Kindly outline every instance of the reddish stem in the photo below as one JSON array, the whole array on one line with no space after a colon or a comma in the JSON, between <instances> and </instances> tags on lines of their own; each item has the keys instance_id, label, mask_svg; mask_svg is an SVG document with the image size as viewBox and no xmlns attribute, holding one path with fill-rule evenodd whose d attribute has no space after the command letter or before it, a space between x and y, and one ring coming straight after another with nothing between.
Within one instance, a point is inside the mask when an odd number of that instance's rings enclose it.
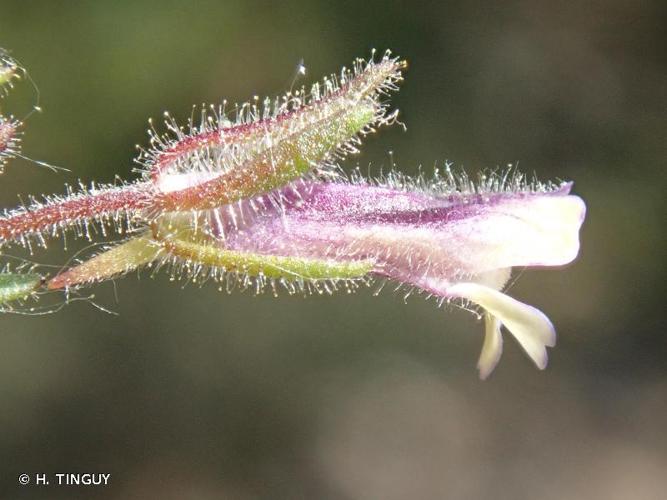
<instances>
[{"instance_id":1,"label":"reddish stem","mask_svg":"<svg viewBox=\"0 0 667 500\"><path fill-rule=\"evenodd\" d=\"M66 198L60 201L51 202L34 208L29 207L24 210L16 211L0 219L0 242L19 239L32 233L38 233L54 227L73 224L88 219L93 219L127 210L140 210L150 207L154 196L151 184L147 183L140 183L117 188L111 188L93 193Z\"/></svg>"}]
</instances>

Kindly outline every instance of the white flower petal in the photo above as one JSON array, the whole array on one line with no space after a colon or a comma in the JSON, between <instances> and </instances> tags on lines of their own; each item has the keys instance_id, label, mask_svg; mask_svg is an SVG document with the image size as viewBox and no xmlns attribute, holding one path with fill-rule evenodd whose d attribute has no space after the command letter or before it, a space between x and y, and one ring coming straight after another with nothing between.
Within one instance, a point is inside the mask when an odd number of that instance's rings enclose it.
<instances>
[{"instance_id":1,"label":"white flower petal","mask_svg":"<svg viewBox=\"0 0 667 500\"><path fill-rule=\"evenodd\" d=\"M570 194L569 196L537 196L507 201L486 207L478 216L457 221L442 229L442 235L448 242L442 244L443 248L454 248L457 244L461 245L462 265L474 274L492 269L521 266L557 266L569 263L577 256L579 249L579 230L585 215L585 203L579 198Z\"/></svg>"},{"instance_id":2,"label":"white flower petal","mask_svg":"<svg viewBox=\"0 0 667 500\"><path fill-rule=\"evenodd\" d=\"M486 379L496 367L502 354L503 344L503 340L501 332L501 323L498 318L486 312L485 317L485 337L481 353L478 362L477 367L479 371L479 375L482 380Z\"/></svg>"},{"instance_id":3,"label":"white flower petal","mask_svg":"<svg viewBox=\"0 0 667 500\"><path fill-rule=\"evenodd\" d=\"M528 355L535 363L539 369L545 369L548 359L546 348L554 346L556 341L555 329L549 319L538 309L518 301L492 288L474 283L459 283L448 288L447 293L452 296L465 298L480 305L490 314L498 318L503 325L512 333Z\"/></svg>"}]
</instances>

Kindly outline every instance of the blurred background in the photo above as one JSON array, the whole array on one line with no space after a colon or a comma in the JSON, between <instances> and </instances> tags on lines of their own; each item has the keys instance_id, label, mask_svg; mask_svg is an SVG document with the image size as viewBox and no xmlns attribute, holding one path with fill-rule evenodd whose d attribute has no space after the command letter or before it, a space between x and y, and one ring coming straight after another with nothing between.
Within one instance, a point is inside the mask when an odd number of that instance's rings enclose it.
<instances>
[{"instance_id":1,"label":"blurred background","mask_svg":"<svg viewBox=\"0 0 667 500\"><path fill-rule=\"evenodd\" d=\"M0 43L27 67L40 89L43 112L27 120L24 154L69 168L71 173L55 173L15 159L2 175L1 206L16 206L18 194L62 193L64 183L131 179L136 144L146 144L146 120L168 110L183 120L193 104L278 95L290 87L302 58L309 74L298 83L307 84L376 49L390 48L411 63L400 93L392 99L408 129L389 128L367 139L363 152L344 164L377 172L390 164L389 151L400 169L411 174L449 159L470 173L513 163L544 180L571 179L588 206L580 258L568 268L524 272L512 294L546 311L558 329L559 341L546 372L538 372L510 338L499 367L489 380L480 383L475 368L484 329L471 315L393 293L301 297L219 293L214 285L184 288L165 277L133 276L92 288L96 302L118 314L109 315L81 301L45 317L3 315L0 321L0 498L209 499L424 499L447 498L514 499L659 499L667 495L667 333L665 327L665 183L667 79L665 49L667 3L659 1L357 2L142 1L86 2L0 0ZM111 485L105 488L19 487L19 473L112 473ZM69 239L66 253L60 240L29 258L43 264L61 264L85 243ZM25 116L35 99L25 81L2 103L3 111ZM5 254L26 256L19 248L8 248Z\"/></svg>"}]
</instances>

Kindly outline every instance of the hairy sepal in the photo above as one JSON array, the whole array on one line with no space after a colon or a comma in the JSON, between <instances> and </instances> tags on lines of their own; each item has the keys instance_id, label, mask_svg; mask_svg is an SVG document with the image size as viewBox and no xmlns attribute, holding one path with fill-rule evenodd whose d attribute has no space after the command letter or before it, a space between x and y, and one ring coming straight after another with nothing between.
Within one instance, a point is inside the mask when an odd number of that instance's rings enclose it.
<instances>
[{"instance_id":1,"label":"hairy sepal","mask_svg":"<svg viewBox=\"0 0 667 500\"><path fill-rule=\"evenodd\" d=\"M243 105L236 125L230 126L222 108L212 115L204 111L198 128L190 124L190 133L186 134L170 119L166 123L175 138L151 132L153 149L143 154L142 161L146 167L145 176L154 183L158 192L158 206L165 211L212 208L273 190L313 171L325 171L334 160L357 150L360 137L374 130L377 126L395 121L397 113L390 113L380 99L383 94L395 89L405 63L386 54L380 62L357 60L354 71L342 70L340 77L333 77L313 86L309 95L303 91L288 95L274 104L265 103L263 113L254 105Z\"/></svg>"},{"instance_id":2,"label":"hairy sepal","mask_svg":"<svg viewBox=\"0 0 667 500\"><path fill-rule=\"evenodd\" d=\"M99 282L121 275L150 263L159 258L164 252L163 247L154 241L149 231L140 236L134 237L97 255L86 261L61 273L49 281L47 285L49 289L58 289Z\"/></svg>"},{"instance_id":3,"label":"hairy sepal","mask_svg":"<svg viewBox=\"0 0 667 500\"><path fill-rule=\"evenodd\" d=\"M293 280L344 280L361 278L368 274L373 268L373 262L368 260L352 261L340 261L260 254L227 250L211 244L203 244L178 238L166 237L160 241L168 253L177 258L186 261L192 265L200 265L219 269L223 272L231 272L245 274L252 277L263 276L267 278Z\"/></svg>"}]
</instances>

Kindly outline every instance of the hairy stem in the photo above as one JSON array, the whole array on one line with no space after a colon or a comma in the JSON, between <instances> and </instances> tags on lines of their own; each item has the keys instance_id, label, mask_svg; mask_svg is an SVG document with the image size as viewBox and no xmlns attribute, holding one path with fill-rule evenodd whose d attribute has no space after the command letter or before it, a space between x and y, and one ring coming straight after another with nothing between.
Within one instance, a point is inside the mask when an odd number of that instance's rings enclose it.
<instances>
[{"instance_id":1,"label":"hairy stem","mask_svg":"<svg viewBox=\"0 0 667 500\"><path fill-rule=\"evenodd\" d=\"M153 197L151 186L147 182L123 187L105 188L91 192L69 196L61 199L49 200L44 203L36 203L30 206L12 211L0 218L0 243L13 240L20 240L28 236L58 229L89 220L101 220L108 216L112 216L118 213L144 209L150 207Z\"/></svg>"}]
</instances>

